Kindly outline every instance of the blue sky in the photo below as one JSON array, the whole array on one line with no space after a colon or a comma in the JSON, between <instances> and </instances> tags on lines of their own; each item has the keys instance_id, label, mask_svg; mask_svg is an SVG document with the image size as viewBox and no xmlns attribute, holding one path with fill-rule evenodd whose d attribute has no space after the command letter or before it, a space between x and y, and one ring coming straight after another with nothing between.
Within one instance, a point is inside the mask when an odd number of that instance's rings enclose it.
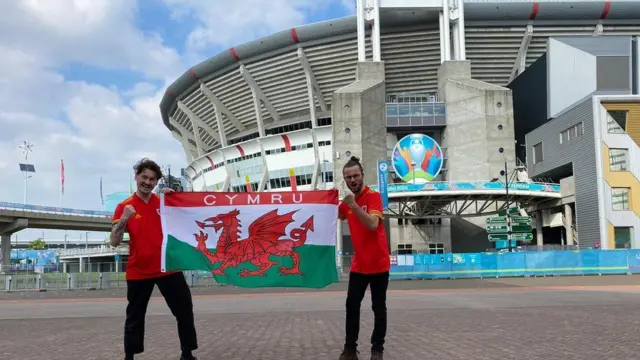
<instances>
[{"instance_id":1,"label":"blue sky","mask_svg":"<svg viewBox=\"0 0 640 360\"><path fill-rule=\"evenodd\" d=\"M194 25L198 23L198 19L192 15L178 18L172 16L171 9L158 0L143 0L138 2L136 17L134 23L140 31L148 36L160 36L165 46L174 49L180 54L186 57L188 51L187 40L189 34L193 31ZM159 87L163 85L161 81L150 79L139 71L123 68L106 68L82 62L74 62L60 68L60 72L68 81L84 81L98 84L109 87L115 86L117 89L124 90L132 88L137 82L149 82ZM301 6L299 10L304 16L304 24L342 17L350 15L349 10L339 2L335 2L311 10ZM212 46L199 53L199 62L227 49L220 46ZM190 67L196 64L185 59L185 71ZM257 37L246 36L243 41L251 41ZM283 25L281 29L287 29L289 25Z\"/></svg>"},{"instance_id":2,"label":"blue sky","mask_svg":"<svg viewBox=\"0 0 640 360\"><path fill-rule=\"evenodd\" d=\"M70 0L16 0L0 2L0 93L0 169L6 182L0 188L0 201L22 203L24 185L16 164L22 160L17 147L24 139L35 144L29 160L38 170L29 183L27 203L52 206L60 205L60 159L65 161L65 189L63 207L100 210L99 191L100 177L104 180L104 194L128 190L132 164L146 155L161 164L171 164L174 169L186 166L184 150L162 124L158 105L166 86L190 67L229 48L262 36L303 24L347 16L351 12L352 0L236 0L232 2L216 0L96 0L81 2ZM21 240L41 236L41 231L21 231ZM62 238L61 232L46 231L47 237Z\"/></svg>"}]
</instances>

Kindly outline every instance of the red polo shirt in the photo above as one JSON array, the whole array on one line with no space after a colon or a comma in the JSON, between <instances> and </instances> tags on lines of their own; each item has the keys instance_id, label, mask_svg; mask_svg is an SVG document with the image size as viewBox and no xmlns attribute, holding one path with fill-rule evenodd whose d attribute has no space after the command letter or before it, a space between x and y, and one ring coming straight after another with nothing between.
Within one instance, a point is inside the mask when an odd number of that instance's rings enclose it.
<instances>
[{"instance_id":1,"label":"red polo shirt","mask_svg":"<svg viewBox=\"0 0 640 360\"><path fill-rule=\"evenodd\" d=\"M339 206L339 218L343 220L347 219L355 254L352 261L351 270L353 272L367 274L382 273L390 270L390 257L386 234L382 219L382 199L379 193L365 186L362 192L356 197L355 202L367 213L380 218L377 228L373 231L368 229L346 203L342 202Z\"/></svg>"},{"instance_id":2,"label":"red polo shirt","mask_svg":"<svg viewBox=\"0 0 640 360\"><path fill-rule=\"evenodd\" d=\"M161 251L163 240L163 234L160 213L160 197L154 194L152 194L147 204L135 193L117 205L113 215L113 224L116 224L120 219L126 205L131 205L135 208L136 212L127 222L126 230L130 238L129 243L130 253L126 268L126 280L133 280L144 279L168 275L171 273L161 273Z\"/></svg>"}]
</instances>

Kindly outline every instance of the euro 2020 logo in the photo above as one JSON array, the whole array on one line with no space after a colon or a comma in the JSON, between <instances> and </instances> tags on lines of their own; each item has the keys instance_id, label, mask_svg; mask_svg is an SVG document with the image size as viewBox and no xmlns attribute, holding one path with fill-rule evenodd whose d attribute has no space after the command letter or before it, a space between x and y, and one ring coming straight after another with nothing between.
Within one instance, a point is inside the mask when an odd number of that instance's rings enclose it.
<instances>
[{"instance_id":1,"label":"euro 2020 logo","mask_svg":"<svg viewBox=\"0 0 640 360\"><path fill-rule=\"evenodd\" d=\"M432 180L440 173L443 163L443 156L442 151L438 143L432 138L423 134L411 134L402 138L394 147L392 160L395 173L405 182L410 183L423 184Z\"/></svg>"}]
</instances>

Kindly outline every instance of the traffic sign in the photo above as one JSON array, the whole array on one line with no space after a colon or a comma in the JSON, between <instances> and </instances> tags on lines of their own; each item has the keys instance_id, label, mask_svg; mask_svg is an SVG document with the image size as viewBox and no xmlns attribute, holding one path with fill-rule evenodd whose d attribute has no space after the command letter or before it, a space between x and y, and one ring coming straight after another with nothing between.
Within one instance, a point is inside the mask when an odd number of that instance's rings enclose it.
<instances>
[{"instance_id":1,"label":"traffic sign","mask_svg":"<svg viewBox=\"0 0 640 360\"><path fill-rule=\"evenodd\" d=\"M531 233L513 233L515 234L511 234L511 239L515 241L529 241L533 240L533 234Z\"/></svg>"},{"instance_id":2,"label":"traffic sign","mask_svg":"<svg viewBox=\"0 0 640 360\"><path fill-rule=\"evenodd\" d=\"M505 225L486 225L486 231L489 233L507 233L508 229L508 227L505 223Z\"/></svg>"},{"instance_id":3,"label":"traffic sign","mask_svg":"<svg viewBox=\"0 0 640 360\"><path fill-rule=\"evenodd\" d=\"M511 225L511 231L514 233L528 233L532 231L532 226L529 224L524 225L522 224Z\"/></svg>"},{"instance_id":4,"label":"traffic sign","mask_svg":"<svg viewBox=\"0 0 640 360\"><path fill-rule=\"evenodd\" d=\"M500 217L487 218L486 221L487 224L494 224L507 223L507 219L506 216L498 216Z\"/></svg>"},{"instance_id":5,"label":"traffic sign","mask_svg":"<svg viewBox=\"0 0 640 360\"><path fill-rule=\"evenodd\" d=\"M520 224L531 224L532 222L532 218L529 216L511 216L512 225L513 223Z\"/></svg>"},{"instance_id":6,"label":"traffic sign","mask_svg":"<svg viewBox=\"0 0 640 360\"><path fill-rule=\"evenodd\" d=\"M519 207L513 207L509 208L509 215L519 215L520 211ZM506 216L507 214L506 210L500 210L498 213L499 216Z\"/></svg>"},{"instance_id":7,"label":"traffic sign","mask_svg":"<svg viewBox=\"0 0 640 360\"><path fill-rule=\"evenodd\" d=\"M510 237L506 234L489 234L488 236L488 240L491 242L505 241L506 242L509 238Z\"/></svg>"}]
</instances>

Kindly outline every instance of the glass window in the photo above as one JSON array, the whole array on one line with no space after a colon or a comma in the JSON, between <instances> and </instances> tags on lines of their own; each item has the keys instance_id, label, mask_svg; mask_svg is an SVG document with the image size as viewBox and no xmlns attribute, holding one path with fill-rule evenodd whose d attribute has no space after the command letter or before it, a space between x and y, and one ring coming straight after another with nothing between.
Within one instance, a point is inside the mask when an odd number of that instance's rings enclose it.
<instances>
[{"instance_id":1,"label":"glass window","mask_svg":"<svg viewBox=\"0 0 640 360\"><path fill-rule=\"evenodd\" d=\"M629 210L629 188L612 188L612 206L613 210Z\"/></svg>"},{"instance_id":2,"label":"glass window","mask_svg":"<svg viewBox=\"0 0 640 360\"><path fill-rule=\"evenodd\" d=\"M430 244L429 245L429 253L432 254L444 254L444 244L442 243L432 243Z\"/></svg>"},{"instance_id":3,"label":"glass window","mask_svg":"<svg viewBox=\"0 0 640 360\"><path fill-rule=\"evenodd\" d=\"M610 171L629 171L628 160L628 149L609 149L609 157Z\"/></svg>"},{"instance_id":4,"label":"glass window","mask_svg":"<svg viewBox=\"0 0 640 360\"><path fill-rule=\"evenodd\" d=\"M607 118L607 127L609 133L625 133L626 129L627 118L628 112L627 110L609 110Z\"/></svg>"},{"instance_id":5,"label":"glass window","mask_svg":"<svg viewBox=\"0 0 640 360\"><path fill-rule=\"evenodd\" d=\"M543 155L542 146L542 142L539 143L533 146L533 158L534 164L543 161Z\"/></svg>"},{"instance_id":6,"label":"glass window","mask_svg":"<svg viewBox=\"0 0 640 360\"><path fill-rule=\"evenodd\" d=\"M623 248L631 248L632 243L632 239L633 227L614 227L614 233L615 245L616 249Z\"/></svg>"}]
</instances>

